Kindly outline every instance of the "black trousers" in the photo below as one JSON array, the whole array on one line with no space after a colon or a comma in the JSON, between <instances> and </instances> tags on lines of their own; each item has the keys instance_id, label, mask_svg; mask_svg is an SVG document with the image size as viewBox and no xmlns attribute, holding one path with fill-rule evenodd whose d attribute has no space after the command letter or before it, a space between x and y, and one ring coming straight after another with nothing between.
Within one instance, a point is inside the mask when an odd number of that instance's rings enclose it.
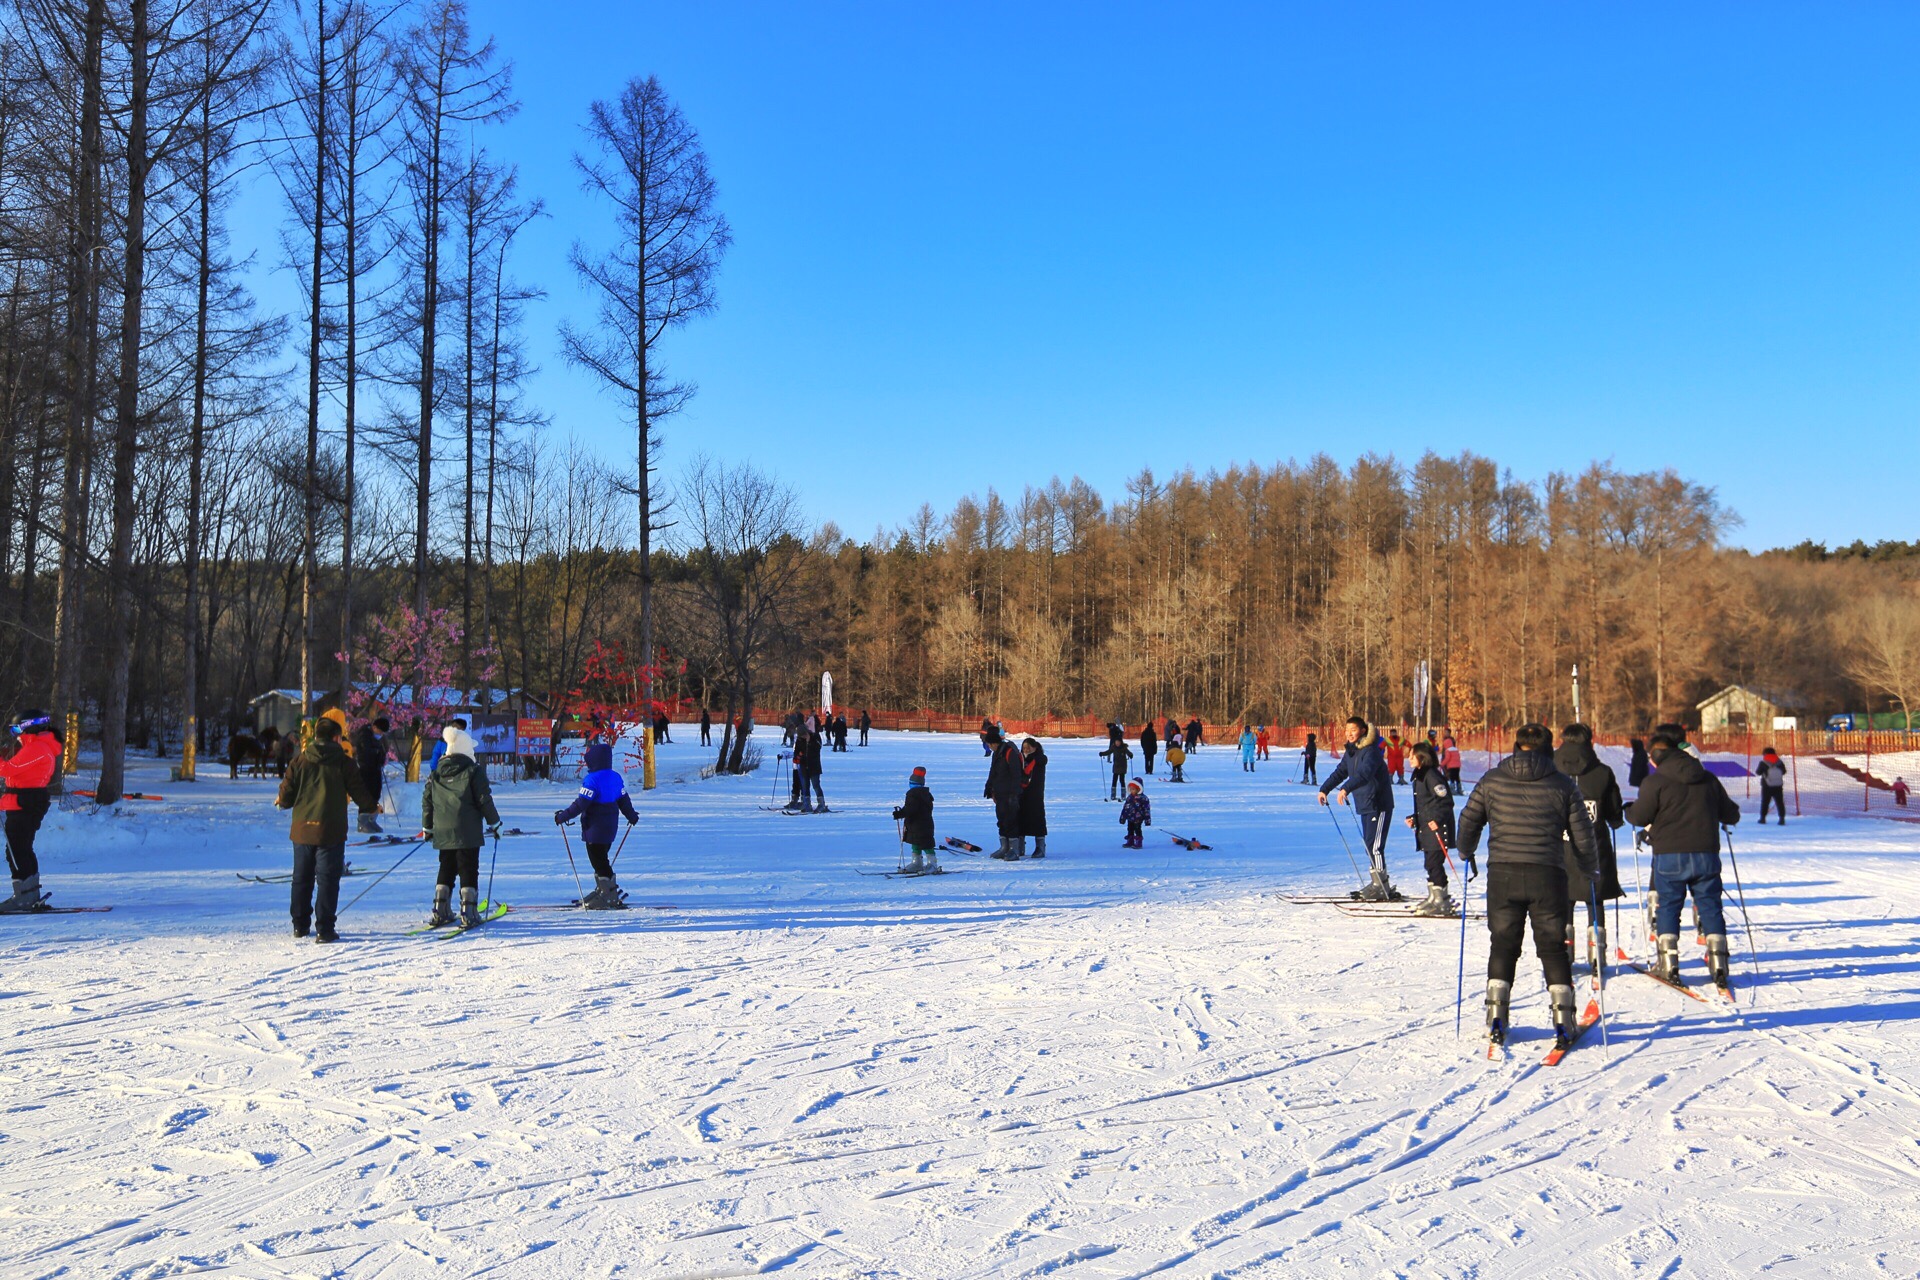
<instances>
[{"instance_id":1,"label":"black trousers","mask_svg":"<svg viewBox=\"0 0 1920 1280\"><path fill-rule=\"evenodd\" d=\"M49 792L42 787L11 792L20 807L6 812L5 835L8 858L14 878L24 880L39 874L35 838L50 805Z\"/></svg>"},{"instance_id":2,"label":"black trousers","mask_svg":"<svg viewBox=\"0 0 1920 1280\"><path fill-rule=\"evenodd\" d=\"M378 813L380 809L380 802L383 784L383 769L376 768L371 770L361 769L361 778L368 791L373 802L371 806L361 808L360 813Z\"/></svg>"},{"instance_id":3,"label":"black trousers","mask_svg":"<svg viewBox=\"0 0 1920 1280\"><path fill-rule=\"evenodd\" d=\"M1123 765L1112 772L1111 778L1109 799L1120 799L1126 787L1126 773Z\"/></svg>"},{"instance_id":4,"label":"black trousers","mask_svg":"<svg viewBox=\"0 0 1920 1280\"><path fill-rule=\"evenodd\" d=\"M997 834L1002 837L1017 838L1021 835L1019 818L1020 806L1018 798L995 800Z\"/></svg>"},{"instance_id":5,"label":"black trousers","mask_svg":"<svg viewBox=\"0 0 1920 1280\"><path fill-rule=\"evenodd\" d=\"M701 745L706 746L710 744L711 725L703 723L700 727L701 741Z\"/></svg>"},{"instance_id":6,"label":"black trousers","mask_svg":"<svg viewBox=\"0 0 1920 1280\"><path fill-rule=\"evenodd\" d=\"M1431 838L1431 833L1417 833L1416 838L1416 846L1424 855L1425 868L1430 885L1445 888L1448 884L1446 856L1444 851L1437 842Z\"/></svg>"},{"instance_id":7,"label":"black trousers","mask_svg":"<svg viewBox=\"0 0 1920 1280\"><path fill-rule=\"evenodd\" d=\"M1302 782L1317 783L1317 761L1315 757L1303 757L1303 766Z\"/></svg>"},{"instance_id":8,"label":"black trousers","mask_svg":"<svg viewBox=\"0 0 1920 1280\"><path fill-rule=\"evenodd\" d=\"M1571 919L1565 867L1491 862L1487 874L1487 910L1491 944L1487 978L1513 982L1526 926L1531 920L1534 942L1548 985L1571 985L1572 975L1565 939Z\"/></svg>"},{"instance_id":9,"label":"black trousers","mask_svg":"<svg viewBox=\"0 0 1920 1280\"><path fill-rule=\"evenodd\" d=\"M1155 765L1156 753L1152 751L1143 751L1144 758L1145 772L1149 776L1153 776Z\"/></svg>"},{"instance_id":10,"label":"black trousers","mask_svg":"<svg viewBox=\"0 0 1920 1280\"><path fill-rule=\"evenodd\" d=\"M1784 825L1784 785L1780 787L1771 787L1763 784L1760 822L1765 823L1769 804L1773 805L1778 815L1781 824Z\"/></svg>"},{"instance_id":11,"label":"black trousers","mask_svg":"<svg viewBox=\"0 0 1920 1280\"><path fill-rule=\"evenodd\" d=\"M585 842L585 847L596 877L613 879L613 871L608 856L608 851L612 847L611 842Z\"/></svg>"},{"instance_id":12,"label":"black trousers","mask_svg":"<svg viewBox=\"0 0 1920 1280\"><path fill-rule=\"evenodd\" d=\"M436 883L440 886L452 887L457 876L465 888L478 890L478 876L479 848L445 849L439 850L439 871Z\"/></svg>"},{"instance_id":13,"label":"black trousers","mask_svg":"<svg viewBox=\"0 0 1920 1280\"><path fill-rule=\"evenodd\" d=\"M303 929L314 923L322 934L333 933L336 920L340 882L344 869L344 843L328 845L294 845L290 913L292 922Z\"/></svg>"}]
</instances>

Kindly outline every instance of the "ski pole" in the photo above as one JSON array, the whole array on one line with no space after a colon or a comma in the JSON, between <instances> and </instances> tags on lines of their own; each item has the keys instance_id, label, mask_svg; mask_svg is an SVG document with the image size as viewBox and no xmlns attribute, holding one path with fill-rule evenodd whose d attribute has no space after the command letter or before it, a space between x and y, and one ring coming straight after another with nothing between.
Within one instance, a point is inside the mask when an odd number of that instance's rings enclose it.
<instances>
[{"instance_id":1,"label":"ski pole","mask_svg":"<svg viewBox=\"0 0 1920 1280\"><path fill-rule=\"evenodd\" d=\"M896 870L903 870L905 866L904 857L904 842L903 821L896 818L896 831L898 843L896 861Z\"/></svg>"},{"instance_id":2,"label":"ski pole","mask_svg":"<svg viewBox=\"0 0 1920 1280\"><path fill-rule=\"evenodd\" d=\"M489 869L486 899L489 908L493 905L492 891L497 863L499 833L497 825L492 832L492 848Z\"/></svg>"},{"instance_id":3,"label":"ski pole","mask_svg":"<svg viewBox=\"0 0 1920 1280\"><path fill-rule=\"evenodd\" d=\"M1594 956L1595 998L1598 1008L1604 1058L1610 1058L1610 1043L1604 1003L1606 958L1603 949L1595 949ZM1594 920L1604 921L1604 908L1600 896L1598 865L1590 882L1590 929Z\"/></svg>"},{"instance_id":4,"label":"ski pole","mask_svg":"<svg viewBox=\"0 0 1920 1280\"><path fill-rule=\"evenodd\" d=\"M632 830L636 823L629 823L626 828L617 847L610 865L617 865L620 854Z\"/></svg>"},{"instance_id":5,"label":"ski pole","mask_svg":"<svg viewBox=\"0 0 1920 1280\"><path fill-rule=\"evenodd\" d=\"M1461 928L1456 996L1456 1039L1460 1038L1462 1031L1464 992L1464 959L1466 935L1466 924L1470 894L1469 882L1463 868L1456 868L1460 871L1462 882L1462 898L1460 906ZM1428 825L1449 864L1454 863L1448 846L1435 821L1430 820Z\"/></svg>"},{"instance_id":6,"label":"ski pole","mask_svg":"<svg viewBox=\"0 0 1920 1280\"><path fill-rule=\"evenodd\" d=\"M577 865L571 851L570 840L567 835L564 823L561 827L561 833L572 873L576 881L576 887L580 897L584 899L585 895L583 886L578 875Z\"/></svg>"},{"instance_id":7,"label":"ski pole","mask_svg":"<svg viewBox=\"0 0 1920 1280\"><path fill-rule=\"evenodd\" d=\"M1353 855L1350 843L1345 838L1344 829L1340 827L1336 816L1332 811L1332 806L1329 804L1325 806L1328 810L1330 819L1333 823L1352 864L1356 877L1364 880L1365 878L1359 870L1357 862Z\"/></svg>"},{"instance_id":8,"label":"ski pole","mask_svg":"<svg viewBox=\"0 0 1920 1280\"><path fill-rule=\"evenodd\" d=\"M1653 946L1653 934L1652 909L1642 877L1638 855L1641 843L1641 830L1636 830L1633 843L1636 892L1639 902L1643 928L1643 942L1648 946Z\"/></svg>"},{"instance_id":9,"label":"ski pole","mask_svg":"<svg viewBox=\"0 0 1920 1280\"><path fill-rule=\"evenodd\" d=\"M1722 829L1727 841L1728 856L1736 884L1736 892L1749 941L1750 963L1753 969L1756 988L1759 976L1757 958L1757 947L1754 940L1750 917L1744 899L1744 892L1737 864L1730 828L1723 825ZM1756 997L1754 993L1750 991L1749 1004L1753 1003Z\"/></svg>"},{"instance_id":10,"label":"ski pole","mask_svg":"<svg viewBox=\"0 0 1920 1280\"><path fill-rule=\"evenodd\" d=\"M423 836L391 867L377 877L349 903L336 912L336 917L348 910L409 858L426 842L427 837Z\"/></svg>"}]
</instances>

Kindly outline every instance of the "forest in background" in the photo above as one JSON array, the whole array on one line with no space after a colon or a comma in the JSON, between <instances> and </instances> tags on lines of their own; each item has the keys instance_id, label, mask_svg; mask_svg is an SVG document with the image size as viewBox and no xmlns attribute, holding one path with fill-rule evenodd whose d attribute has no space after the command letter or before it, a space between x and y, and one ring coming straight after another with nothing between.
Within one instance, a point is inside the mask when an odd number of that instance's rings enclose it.
<instances>
[{"instance_id":1,"label":"forest in background","mask_svg":"<svg viewBox=\"0 0 1920 1280\"><path fill-rule=\"evenodd\" d=\"M1614 730L1680 717L1707 691L1738 681L1812 713L1920 702L1920 559L1908 543L1748 554L1725 544L1738 519L1699 481L1608 465L1524 480L1474 453L1334 461L1277 429L1276 449L1308 460L1132 480L1119 495L1032 476L859 540L755 467L698 458L678 476L658 474L659 436L692 393L661 361L670 334L715 306L715 278L731 237L697 133L655 79L638 75L588 112L575 165L605 222L581 229L571 265L597 309L559 328L566 362L601 388L633 434L630 454L610 458L555 429L526 393L528 312L545 291L513 270L516 239L545 213L489 132L517 109L510 61L453 0L370 6L355 0L6 0L0 27L0 703L74 713L103 753L101 796L117 796L125 749L222 741L268 688L344 691L369 635L403 608L444 618L458 682L524 688L563 708L606 645L631 653L657 698L766 710L806 704L829 669L846 704L1027 718L1050 714L1324 722L1357 710L1385 720L1463 725L1565 719L1577 661L1586 719ZM231 244L228 214L246 183L273 183L284 217L273 244ZM302 281L295 314L266 313L246 285L263 264Z\"/></svg>"}]
</instances>

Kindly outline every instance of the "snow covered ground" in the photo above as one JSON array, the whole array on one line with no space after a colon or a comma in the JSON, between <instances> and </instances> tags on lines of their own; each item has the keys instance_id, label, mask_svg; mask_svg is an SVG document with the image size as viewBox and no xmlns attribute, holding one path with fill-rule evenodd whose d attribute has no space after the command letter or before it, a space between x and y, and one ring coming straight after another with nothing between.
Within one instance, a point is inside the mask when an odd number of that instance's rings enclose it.
<instances>
[{"instance_id":1,"label":"snow covered ground","mask_svg":"<svg viewBox=\"0 0 1920 1280\"><path fill-rule=\"evenodd\" d=\"M1458 925L1351 917L1280 896L1353 883L1336 825L1280 756L1249 778L1222 746L1197 753L1188 786L1152 785L1156 825L1143 852L1124 851L1094 743L1051 743L1049 860L1015 865L950 855L956 875L913 881L862 875L894 864L893 807L913 764L929 767L941 834L993 843L979 746L968 738L876 733L872 748L827 757L828 816L767 813L771 775L670 784L640 800L645 820L619 865L633 901L659 910L518 913L451 941L403 936L427 907L433 866L423 850L341 918L345 944L325 949L289 936L284 891L235 876L284 868L286 824L263 781L166 785L163 770L134 780L167 800L52 818L42 842L56 904L113 903L112 914L0 918L0 1253L7 1276L724 1276L1029 1277L1364 1275L1920 1275L1920 827L1853 818L1739 829L1740 867L1763 955L1753 1004L1709 1006L1630 975L1608 986L1608 1043L1590 1035L1560 1067L1543 1068L1544 992L1529 952L1515 993L1519 1035L1511 1062L1486 1062L1476 1032L1484 926L1468 927L1466 1035L1454 1034ZM544 834L501 841L496 896L521 905L564 901L574 887L549 819L569 785L500 786L506 821ZM664 772L695 778L697 747L666 747ZM360 872L388 867L400 849L350 849ZM1401 835L1392 866L1409 888L1421 879ZM1207 839L1211 853L1175 847L1166 831ZM1753 972L1741 933L1735 976Z\"/></svg>"}]
</instances>

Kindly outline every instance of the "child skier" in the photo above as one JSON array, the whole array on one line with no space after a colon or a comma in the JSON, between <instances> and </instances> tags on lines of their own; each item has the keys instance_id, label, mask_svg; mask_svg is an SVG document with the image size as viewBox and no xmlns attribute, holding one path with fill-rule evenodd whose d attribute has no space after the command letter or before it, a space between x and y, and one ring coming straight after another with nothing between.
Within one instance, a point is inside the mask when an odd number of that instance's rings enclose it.
<instances>
[{"instance_id":1,"label":"child skier","mask_svg":"<svg viewBox=\"0 0 1920 1280\"><path fill-rule=\"evenodd\" d=\"M1302 753L1302 775L1300 781L1304 784L1317 785L1317 733L1307 733Z\"/></svg>"},{"instance_id":2,"label":"child skier","mask_svg":"<svg viewBox=\"0 0 1920 1280\"><path fill-rule=\"evenodd\" d=\"M1133 757L1133 753L1122 737L1111 737L1108 750L1099 753L1101 758L1111 760L1111 774L1109 800L1120 800L1128 769L1128 764Z\"/></svg>"},{"instance_id":3,"label":"child skier","mask_svg":"<svg viewBox=\"0 0 1920 1280\"><path fill-rule=\"evenodd\" d=\"M893 817L902 824L902 839L912 850L912 861L903 869L910 874L937 874L941 871L938 865L933 810L934 799L926 784L926 771L924 767L915 767L911 772L907 790L902 803L893 810Z\"/></svg>"},{"instance_id":4,"label":"child skier","mask_svg":"<svg viewBox=\"0 0 1920 1280\"><path fill-rule=\"evenodd\" d=\"M1406 785L1405 770L1406 745L1399 735L1397 729L1391 729L1385 752L1387 766L1392 775L1392 780L1395 785Z\"/></svg>"},{"instance_id":5,"label":"child skier","mask_svg":"<svg viewBox=\"0 0 1920 1280\"><path fill-rule=\"evenodd\" d=\"M1414 812L1404 820L1416 836L1416 848L1424 854L1429 886L1427 898L1413 908L1412 914L1419 916L1452 916L1456 912L1448 891L1445 850L1453 846L1455 839L1453 794L1434 747L1425 742L1416 742L1412 748L1415 763L1411 783Z\"/></svg>"},{"instance_id":6,"label":"child skier","mask_svg":"<svg viewBox=\"0 0 1920 1280\"><path fill-rule=\"evenodd\" d=\"M1270 734L1268 728L1263 724L1258 725L1255 734L1258 761L1265 761L1269 760Z\"/></svg>"},{"instance_id":7,"label":"child skier","mask_svg":"<svg viewBox=\"0 0 1920 1280\"><path fill-rule=\"evenodd\" d=\"M626 818L629 828L637 824L638 816L627 792L623 775L612 767L612 746L600 741L586 748L585 761L588 771L577 796L568 807L555 811L554 822L560 826L578 816L581 820L581 834L594 872L596 887L579 902L585 909L624 909L626 904L608 857L620 815Z\"/></svg>"},{"instance_id":8,"label":"child skier","mask_svg":"<svg viewBox=\"0 0 1920 1280\"><path fill-rule=\"evenodd\" d=\"M1187 757L1186 750L1177 738L1167 749L1166 758L1170 768L1170 782L1184 783L1183 767Z\"/></svg>"},{"instance_id":9,"label":"child skier","mask_svg":"<svg viewBox=\"0 0 1920 1280\"><path fill-rule=\"evenodd\" d=\"M1251 727L1243 727L1238 743L1244 771L1251 773L1254 772L1256 754L1256 737Z\"/></svg>"},{"instance_id":10,"label":"child skier","mask_svg":"<svg viewBox=\"0 0 1920 1280\"><path fill-rule=\"evenodd\" d=\"M1128 830L1122 847L1138 849L1143 848L1143 825L1151 825L1150 802L1144 793L1141 779L1137 777L1128 784L1128 795L1120 814L1120 821Z\"/></svg>"},{"instance_id":11,"label":"child skier","mask_svg":"<svg viewBox=\"0 0 1920 1280\"><path fill-rule=\"evenodd\" d=\"M445 749L422 790L422 829L428 833L441 859L429 924L436 927L455 922L450 902L456 877L461 881L460 925L467 928L478 924L478 857L485 823L496 835L501 821L493 800L485 768L476 761L474 740L462 729L449 725L441 733Z\"/></svg>"},{"instance_id":12,"label":"child skier","mask_svg":"<svg viewBox=\"0 0 1920 1280\"><path fill-rule=\"evenodd\" d=\"M1897 777L1891 789L1896 806L1907 807L1910 792L1908 786L1903 777ZM1785 825L1783 815L1780 820L1781 825Z\"/></svg>"},{"instance_id":13,"label":"child skier","mask_svg":"<svg viewBox=\"0 0 1920 1280\"><path fill-rule=\"evenodd\" d=\"M0 811L4 811L7 857L12 874L12 896L0 902L0 913L45 910L34 839L50 806L49 790L61 760L63 746L49 714L30 708L19 715L10 728L19 745L11 757L0 762Z\"/></svg>"}]
</instances>

